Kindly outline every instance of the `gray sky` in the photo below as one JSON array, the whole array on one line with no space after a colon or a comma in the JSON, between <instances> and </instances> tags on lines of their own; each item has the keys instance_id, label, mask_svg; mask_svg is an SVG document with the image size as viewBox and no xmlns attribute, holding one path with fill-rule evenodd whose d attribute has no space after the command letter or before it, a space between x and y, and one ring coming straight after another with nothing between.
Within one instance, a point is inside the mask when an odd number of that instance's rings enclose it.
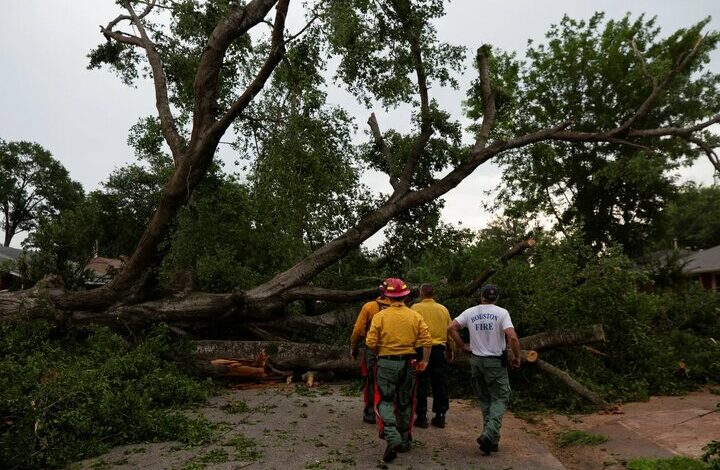
<instances>
[{"instance_id":1,"label":"gray sky","mask_svg":"<svg viewBox=\"0 0 720 470\"><path fill-rule=\"evenodd\" d=\"M37 142L52 152L68 169L72 178L82 183L86 190L95 189L114 169L134 160L133 150L126 144L128 129L139 117L154 114L154 97L149 83L143 81L135 88L126 87L110 71L86 70L88 52L102 40L98 25L105 24L119 13L113 0L3 0L4 13L0 18L0 137L6 140L27 140ZM446 17L438 23L440 38L451 43L466 45L471 52L484 43L523 54L528 39L542 40L545 32L566 13L572 17L586 19L596 11L606 11L606 18L620 18L627 12L657 16L664 35L692 24L709 15L713 17L709 29L720 30L720 0L605 0L601 1L559 0L455 0L450 3ZM483 191L495 188L499 180L499 168L487 163L446 196L446 207L442 216L448 222L481 229L491 216L482 210ZM461 102L472 74L467 74L459 90L433 89L430 93L448 110L460 118ZM376 111L382 129L408 130L408 109L383 114L378 107ZM348 106L356 117L362 140L369 111L342 92L331 93L332 100ZM708 184L712 182L712 166L702 158L694 167L681 171L682 178ZM391 189L384 176L369 174L366 183L380 190ZM720 72L720 52L715 51L710 65L711 71ZM228 170L233 170L232 155L223 154ZM14 246L20 246L21 236L12 241Z\"/></svg>"}]
</instances>

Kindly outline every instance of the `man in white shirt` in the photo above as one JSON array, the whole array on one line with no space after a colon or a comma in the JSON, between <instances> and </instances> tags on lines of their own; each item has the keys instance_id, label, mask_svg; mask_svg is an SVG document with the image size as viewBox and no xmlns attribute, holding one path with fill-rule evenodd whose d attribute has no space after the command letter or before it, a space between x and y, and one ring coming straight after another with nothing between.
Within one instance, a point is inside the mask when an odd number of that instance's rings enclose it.
<instances>
[{"instance_id":1,"label":"man in white shirt","mask_svg":"<svg viewBox=\"0 0 720 470\"><path fill-rule=\"evenodd\" d=\"M503 415L507 408L511 393L507 368L506 344L509 343L513 353L512 368L520 367L520 345L508 311L495 305L500 293L496 285L484 285L481 291L481 304L470 308L461 313L448 327L448 333L459 349L472 354L470 359L472 384L483 413L483 430L477 441L482 452L486 455L498 449ZM465 344L459 334L460 328L469 328L470 345Z\"/></svg>"}]
</instances>

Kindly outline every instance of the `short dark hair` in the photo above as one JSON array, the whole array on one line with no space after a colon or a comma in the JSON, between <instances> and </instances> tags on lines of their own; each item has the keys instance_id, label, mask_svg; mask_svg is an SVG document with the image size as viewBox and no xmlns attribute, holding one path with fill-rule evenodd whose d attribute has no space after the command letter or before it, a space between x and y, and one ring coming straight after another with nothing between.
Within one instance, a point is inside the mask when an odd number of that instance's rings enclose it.
<instances>
[{"instance_id":1,"label":"short dark hair","mask_svg":"<svg viewBox=\"0 0 720 470\"><path fill-rule=\"evenodd\" d=\"M434 295L434 289L432 285L433 284L425 283L420 286L420 296L425 297L433 297Z\"/></svg>"},{"instance_id":2,"label":"short dark hair","mask_svg":"<svg viewBox=\"0 0 720 470\"><path fill-rule=\"evenodd\" d=\"M499 290L497 286L493 284L487 284L482 287L481 292L481 296L483 300L492 301L490 302L496 301L499 295Z\"/></svg>"}]
</instances>

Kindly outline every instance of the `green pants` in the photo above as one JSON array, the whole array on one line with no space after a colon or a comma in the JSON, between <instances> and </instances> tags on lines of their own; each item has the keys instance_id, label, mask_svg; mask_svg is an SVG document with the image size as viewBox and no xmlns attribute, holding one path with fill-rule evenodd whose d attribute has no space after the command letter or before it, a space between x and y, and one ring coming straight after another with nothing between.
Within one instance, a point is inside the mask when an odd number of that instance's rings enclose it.
<instances>
[{"instance_id":1,"label":"green pants","mask_svg":"<svg viewBox=\"0 0 720 470\"><path fill-rule=\"evenodd\" d=\"M500 359L496 358L472 356L470 360L472 381L472 385L482 410L483 418L483 430L481 436L487 436L493 444L498 444L500 437L500 432L503 416L509 403L511 392L507 368L502 365Z\"/></svg>"},{"instance_id":2,"label":"green pants","mask_svg":"<svg viewBox=\"0 0 720 470\"><path fill-rule=\"evenodd\" d=\"M395 360L379 358L376 375L376 383L379 394L376 399L380 430L388 445L395 445L408 444L411 439L411 420L413 416L413 409L415 382L415 376L410 368L407 360Z\"/></svg>"}]
</instances>

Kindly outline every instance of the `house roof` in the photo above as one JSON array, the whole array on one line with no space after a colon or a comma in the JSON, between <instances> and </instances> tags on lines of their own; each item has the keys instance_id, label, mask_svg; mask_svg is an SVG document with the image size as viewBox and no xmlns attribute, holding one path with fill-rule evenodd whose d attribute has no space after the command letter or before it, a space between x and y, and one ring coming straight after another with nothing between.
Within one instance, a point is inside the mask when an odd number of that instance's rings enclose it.
<instances>
[{"instance_id":1,"label":"house roof","mask_svg":"<svg viewBox=\"0 0 720 470\"><path fill-rule=\"evenodd\" d=\"M707 249L698 251L690 255L685 258L686 264L684 265L683 272L687 274L697 274L711 272L720 272L720 245Z\"/></svg>"},{"instance_id":2,"label":"house roof","mask_svg":"<svg viewBox=\"0 0 720 470\"><path fill-rule=\"evenodd\" d=\"M95 257L88 262L85 266L85 271L90 272L91 276L87 284L100 285L107 283L124 264L121 259L99 257Z\"/></svg>"},{"instance_id":3,"label":"house roof","mask_svg":"<svg viewBox=\"0 0 720 470\"><path fill-rule=\"evenodd\" d=\"M10 247L0 246L0 263L8 261L15 261L21 257L23 250ZM16 277L20 277L20 273L16 271L16 265L13 263L11 268L9 274Z\"/></svg>"},{"instance_id":4,"label":"house roof","mask_svg":"<svg viewBox=\"0 0 720 470\"><path fill-rule=\"evenodd\" d=\"M696 254L696 252L686 249L675 249L671 250L662 250L649 253L636 260L635 265L639 268L645 268L664 267L671 263L678 263L684 266L684 264L689 256Z\"/></svg>"},{"instance_id":5,"label":"house roof","mask_svg":"<svg viewBox=\"0 0 720 470\"><path fill-rule=\"evenodd\" d=\"M18 259L22 254L23 250L10 247L0 246L0 262L8 260L14 261Z\"/></svg>"}]
</instances>

